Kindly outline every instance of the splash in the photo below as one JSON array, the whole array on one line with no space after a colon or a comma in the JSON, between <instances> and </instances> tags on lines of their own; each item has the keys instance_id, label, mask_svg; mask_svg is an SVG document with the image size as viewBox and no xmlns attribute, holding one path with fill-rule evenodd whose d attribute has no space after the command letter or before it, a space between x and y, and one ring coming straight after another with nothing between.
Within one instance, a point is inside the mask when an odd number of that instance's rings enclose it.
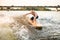
<instances>
[{"instance_id":1,"label":"splash","mask_svg":"<svg viewBox=\"0 0 60 40\"><path fill-rule=\"evenodd\" d=\"M16 25L19 27L17 29L15 28L16 29L15 34L17 36L18 40L29 40L38 39L36 38L38 33L37 33L36 29L32 27L28 20L28 17L21 15L23 16L15 17L14 16L15 22L16 23L20 25Z\"/></svg>"},{"instance_id":2,"label":"splash","mask_svg":"<svg viewBox=\"0 0 60 40\"><path fill-rule=\"evenodd\" d=\"M28 17L27 17L23 15L22 16L16 17L14 17L16 22L20 24L26 25L30 25L30 23L28 21Z\"/></svg>"}]
</instances>

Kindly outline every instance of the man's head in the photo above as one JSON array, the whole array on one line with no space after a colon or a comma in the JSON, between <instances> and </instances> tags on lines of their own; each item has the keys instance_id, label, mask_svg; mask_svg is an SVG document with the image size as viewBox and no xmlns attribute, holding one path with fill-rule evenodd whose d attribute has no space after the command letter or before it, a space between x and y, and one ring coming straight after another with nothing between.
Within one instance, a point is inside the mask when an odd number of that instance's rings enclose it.
<instances>
[{"instance_id":1,"label":"man's head","mask_svg":"<svg viewBox=\"0 0 60 40\"><path fill-rule=\"evenodd\" d=\"M34 13L36 11L32 10L31 9L31 13Z\"/></svg>"}]
</instances>

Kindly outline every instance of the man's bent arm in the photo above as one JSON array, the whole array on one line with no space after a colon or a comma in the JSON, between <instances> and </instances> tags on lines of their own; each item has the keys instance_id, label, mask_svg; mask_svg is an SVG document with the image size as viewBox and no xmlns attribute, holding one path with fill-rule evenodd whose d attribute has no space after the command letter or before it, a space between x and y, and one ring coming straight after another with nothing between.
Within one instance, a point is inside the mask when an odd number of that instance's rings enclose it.
<instances>
[{"instance_id":1,"label":"man's bent arm","mask_svg":"<svg viewBox=\"0 0 60 40\"><path fill-rule=\"evenodd\" d=\"M30 14L32 13L28 13L23 16L25 16L29 14Z\"/></svg>"}]
</instances>

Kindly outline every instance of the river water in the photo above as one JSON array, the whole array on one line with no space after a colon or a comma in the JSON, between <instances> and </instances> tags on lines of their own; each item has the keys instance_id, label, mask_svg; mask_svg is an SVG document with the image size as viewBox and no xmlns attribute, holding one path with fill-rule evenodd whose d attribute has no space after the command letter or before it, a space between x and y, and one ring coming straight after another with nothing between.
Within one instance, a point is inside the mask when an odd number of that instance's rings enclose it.
<instances>
[{"instance_id":1,"label":"river water","mask_svg":"<svg viewBox=\"0 0 60 40\"><path fill-rule=\"evenodd\" d=\"M20 29L21 31L18 31L18 33L16 31L17 35L19 35L23 37L21 39L19 39L19 37L18 37L18 40L60 40L60 11L57 12L56 11L36 11L37 14L39 15L39 18L37 20L38 23L42 24L42 30L36 30L37 31L37 34L36 34L38 37L36 37L34 38L34 36L32 36L31 34L34 34L34 33L31 33L29 34L29 32L25 29L23 28ZM0 11L1 14L3 15L4 14L5 16L8 16L8 17L15 17L15 16L19 16L23 14L29 13L30 11ZM12 20L9 19L9 21L8 22L11 22ZM28 15L29 17L31 17L31 15ZM26 32L26 35L25 35L25 32ZM23 33L23 35L21 33ZM32 37L31 39L30 37ZM23 39L23 38L25 38ZM33 31L34 31L34 30ZM24 35L24 36L23 36ZM29 36L28 35L29 35ZM31 35L31 36L30 36ZM38 35L39 35L39 36ZM30 36L30 37L29 37Z\"/></svg>"}]
</instances>

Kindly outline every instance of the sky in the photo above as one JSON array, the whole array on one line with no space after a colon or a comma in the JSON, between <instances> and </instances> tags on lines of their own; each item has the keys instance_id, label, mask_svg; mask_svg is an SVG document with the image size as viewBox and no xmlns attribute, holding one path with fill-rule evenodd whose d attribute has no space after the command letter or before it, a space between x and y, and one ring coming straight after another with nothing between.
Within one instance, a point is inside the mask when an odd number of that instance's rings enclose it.
<instances>
[{"instance_id":1,"label":"sky","mask_svg":"<svg viewBox=\"0 0 60 40\"><path fill-rule=\"evenodd\" d=\"M12 6L10 5L19 6L55 6L60 5L60 0L0 0L0 6Z\"/></svg>"}]
</instances>

